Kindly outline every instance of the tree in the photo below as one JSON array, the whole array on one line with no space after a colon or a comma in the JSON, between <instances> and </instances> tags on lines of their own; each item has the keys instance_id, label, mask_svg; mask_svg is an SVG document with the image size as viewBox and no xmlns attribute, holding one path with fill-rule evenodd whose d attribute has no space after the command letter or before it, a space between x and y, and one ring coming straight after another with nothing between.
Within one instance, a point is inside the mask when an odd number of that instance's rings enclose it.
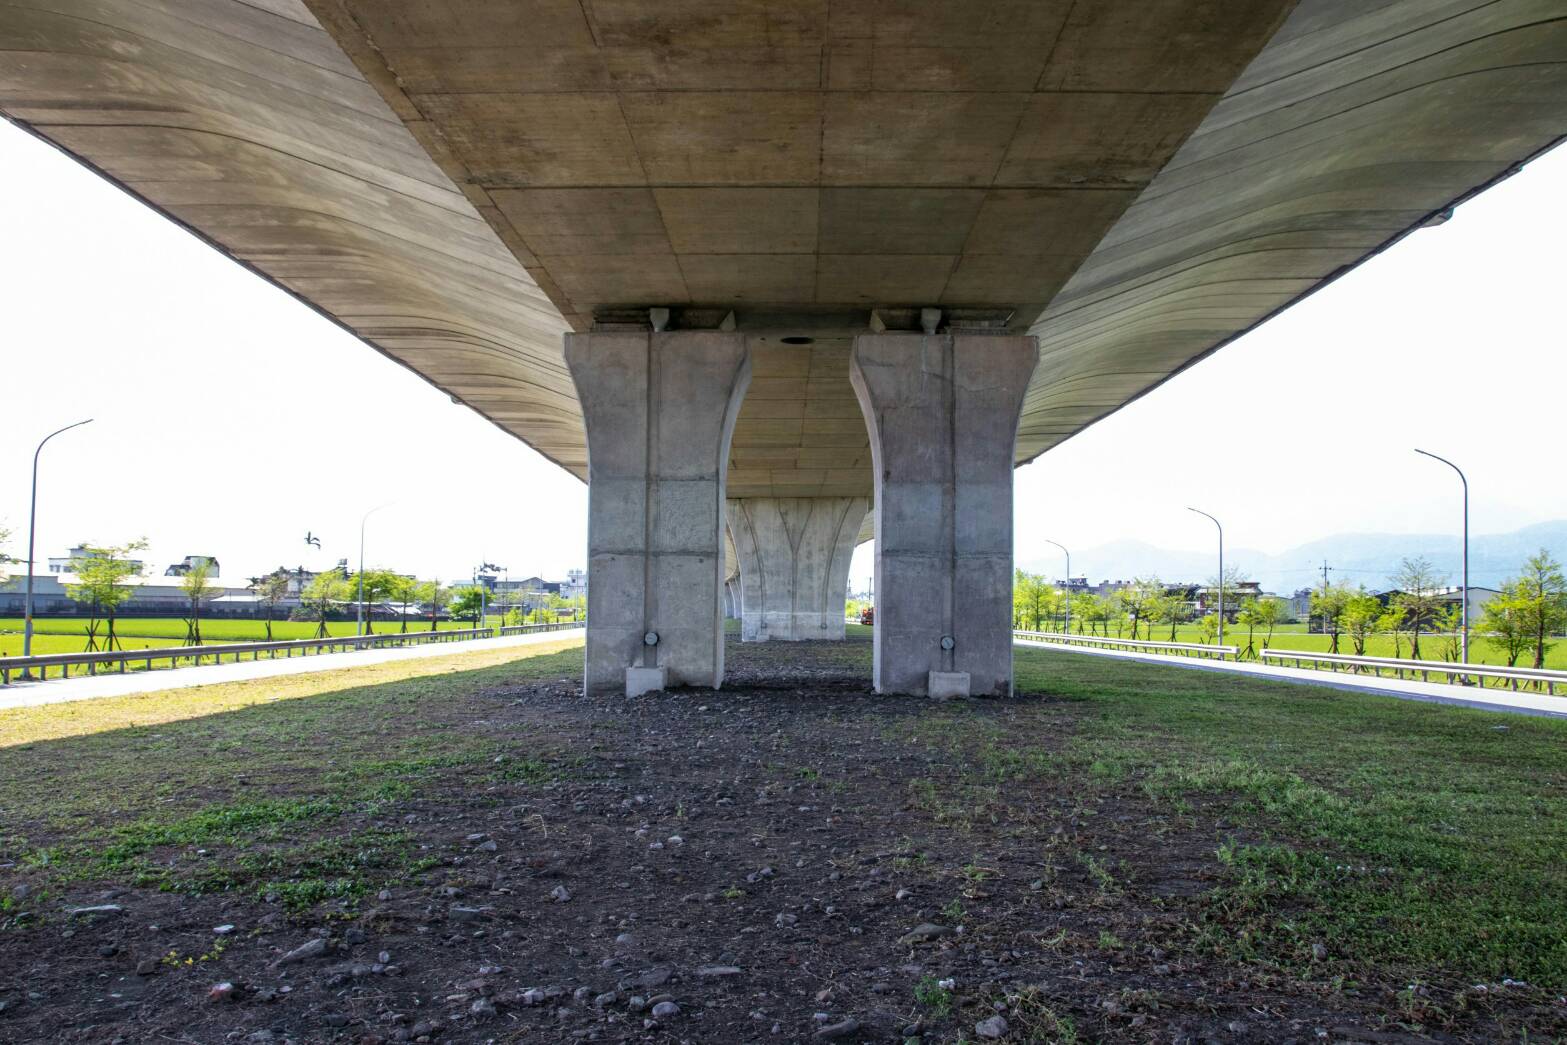
<instances>
[{"instance_id":1,"label":"tree","mask_svg":"<svg viewBox=\"0 0 1567 1045\"><path fill-rule=\"evenodd\" d=\"M1376 628L1379 633L1391 635L1394 642L1393 657L1398 658L1402 656L1402 628L1404 620L1401 610L1393 606L1389 606L1382 612L1376 623Z\"/></svg>"},{"instance_id":2,"label":"tree","mask_svg":"<svg viewBox=\"0 0 1567 1045\"><path fill-rule=\"evenodd\" d=\"M1139 624L1148 619L1154 612L1158 601L1163 595L1164 587L1157 577L1147 578L1138 578L1119 592L1121 605L1130 620L1132 639L1137 640ZM1151 624L1148 638L1151 639Z\"/></svg>"},{"instance_id":3,"label":"tree","mask_svg":"<svg viewBox=\"0 0 1567 1045\"><path fill-rule=\"evenodd\" d=\"M1186 612L1186 600L1179 592L1163 593L1156 601L1150 618L1169 625L1169 641L1174 642L1177 638L1179 624Z\"/></svg>"},{"instance_id":4,"label":"tree","mask_svg":"<svg viewBox=\"0 0 1567 1045\"><path fill-rule=\"evenodd\" d=\"M1321 620L1323 629L1329 636L1330 644L1329 653L1335 654L1339 653L1340 620L1350 593L1345 585L1325 582L1321 589L1312 593L1310 610L1311 616Z\"/></svg>"},{"instance_id":5,"label":"tree","mask_svg":"<svg viewBox=\"0 0 1567 1045\"><path fill-rule=\"evenodd\" d=\"M1483 607L1479 629L1484 640L1503 655L1509 667L1516 666L1518 659L1531 645L1530 617L1526 598L1520 594L1518 580L1509 580Z\"/></svg>"},{"instance_id":6,"label":"tree","mask_svg":"<svg viewBox=\"0 0 1567 1045\"><path fill-rule=\"evenodd\" d=\"M1235 616L1235 620L1238 625L1247 629L1247 643L1242 655L1253 659L1257 656L1254 643L1254 633L1260 623L1259 600L1254 597L1249 597L1243 601Z\"/></svg>"},{"instance_id":7,"label":"tree","mask_svg":"<svg viewBox=\"0 0 1567 1045\"><path fill-rule=\"evenodd\" d=\"M443 586L438 578L420 583L418 588L417 599L419 603L428 606L430 617L430 631L435 632L437 628L439 615L450 599L450 590Z\"/></svg>"},{"instance_id":8,"label":"tree","mask_svg":"<svg viewBox=\"0 0 1567 1045\"><path fill-rule=\"evenodd\" d=\"M450 612L453 617L470 616L475 627L479 627L479 617L483 609L485 594L482 588L476 585L466 585L452 590L451 597Z\"/></svg>"},{"instance_id":9,"label":"tree","mask_svg":"<svg viewBox=\"0 0 1567 1045\"><path fill-rule=\"evenodd\" d=\"M1053 605L1054 589L1042 574L1033 574L1018 568L1014 576L1014 619L1018 627L1027 630L1041 631Z\"/></svg>"},{"instance_id":10,"label":"tree","mask_svg":"<svg viewBox=\"0 0 1567 1045\"><path fill-rule=\"evenodd\" d=\"M1347 595L1339 614L1339 624L1343 631L1349 635L1356 656L1364 656L1368 639L1376 630L1383 611L1382 603L1373 595L1361 588Z\"/></svg>"},{"instance_id":11,"label":"tree","mask_svg":"<svg viewBox=\"0 0 1567 1045\"><path fill-rule=\"evenodd\" d=\"M1020 568L1014 568L1013 611L1014 628L1028 631L1028 612L1031 600L1029 590L1032 585L1032 575Z\"/></svg>"},{"instance_id":12,"label":"tree","mask_svg":"<svg viewBox=\"0 0 1567 1045\"><path fill-rule=\"evenodd\" d=\"M367 569L361 574L356 572L348 577L349 596L357 601L362 600L365 625L365 634L373 634L373 608L376 604L386 601L394 596L395 586L399 578L395 573L384 569Z\"/></svg>"},{"instance_id":13,"label":"tree","mask_svg":"<svg viewBox=\"0 0 1567 1045\"><path fill-rule=\"evenodd\" d=\"M1210 613L1200 618L1197 623L1199 641L1204 644L1211 644L1215 642L1218 629L1218 619L1217 614Z\"/></svg>"},{"instance_id":14,"label":"tree","mask_svg":"<svg viewBox=\"0 0 1567 1045\"><path fill-rule=\"evenodd\" d=\"M1258 601L1256 609L1258 626L1266 628L1264 648L1270 647L1275 627L1288 616L1288 604L1285 600L1274 597L1267 597Z\"/></svg>"},{"instance_id":15,"label":"tree","mask_svg":"<svg viewBox=\"0 0 1567 1045\"><path fill-rule=\"evenodd\" d=\"M389 598L400 605L401 632L406 633L408 629L408 608L410 604L418 601L422 585L415 578L398 575L392 575L389 594Z\"/></svg>"},{"instance_id":16,"label":"tree","mask_svg":"<svg viewBox=\"0 0 1567 1045\"><path fill-rule=\"evenodd\" d=\"M1462 654L1462 606L1455 604L1438 613L1434 626L1442 633L1442 642L1439 653L1441 659L1450 662L1458 662Z\"/></svg>"},{"instance_id":17,"label":"tree","mask_svg":"<svg viewBox=\"0 0 1567 1045\"><path fill-rule=\"evenodd\" d=\"M1445 581L1426 558L1419 556L1401 560L1398 572L1392 577L1397 590L1392 602L1402 611L1405 627L1411 635L1411 659L1420 659L1419 637L1423 630L1428 630L1437 618L1440 608L1438 591Z\"/></svg>"},{"instance_id":18,"label":"tree","mask_svg":"<svg viewBox=\"0 0 1567 1045\"><path fill-rule=\"evenodd\" d=\"M120 648L115 633L115 619L117 610L130 596L132 589L123 582L139 573L139 565L127 557L147 547L146 539L138 539L119 546L95 546L82 542L86 558L73 562L78 582L67 587L73 601L90 604L93 613L88 625L86 651L98 650L96 633L100 615L107 620L107 633L102 648L106 651Z\"/></svg>"},{"instance_id":19,"label":"tree","mask_svg":"<svg viewBox=\"0 0 1567 1045\"><path fill-rule=\"evenodd\" d=\"M1523 618L1523 627L1528 631L1533 652L1533 667L1541 668L1552 645L1546 641L1547 637L1567 626L1567 580L1560 565L1544 548L1528 559L1520 576L1516 579L1517 607Z\"/></svg>"},{"instance_id":20,"label":"tree","mask_svg":"<svg viewBox=\"0 0 1567 1045\"><path fill-rule=\"evenodd\" d=\"M209 560L201 558L190 565L180 579L179 585L189 603L190 615L186 622L187 626L186 645L202 645L199 616L201 603L216 593L219 589L210 582L211 569Z\"/></svg>"},{"instance_id":21,"label":"tree","mask_svg":"<svg viewBox=\"0 0 1567 1045\"><path fill-rule=\"evenodd\" d=\"M335 604L340 604L347 600L351 590L345 576L333 569L316 575L301 593L301 602L312 611L318 623L315 638L322 639L328 637L327 615Z\"/></svg>"},{"instance_id":22,"label":"tree","mask_svg":"<svg viewBox=\"0 0 1567 1045\"><path fill-rule=\"evenodd\" d=\"M1072 616L1076 623L1076 633L1080 635L1084 634L1086 628L1091 632L1097 609L1097 598L1085 592L1076 594L1070 596L1071 610Z\"/></svg>"},{"instance_id":23,"label":"tree","mask_svg":"<svg viewBox=\"0 0 1567 1045\"><path fill-rule=\"evenodd\" d=\"M1207 582L1207 593L1215 595L1222 593L1226 619L1230 618L1237 612L1239 600L1238 593L1240 584L1249 579L1239 567L1229 566L1224 569L1222 578L1210 577ZM1217 612L1216 602L1212 611Z\"/></svg>"},{"instance_id":24,"label":"tree","mask_svg":"<svg viewBox=\"0 0 1567 1045\"><path fill-rule=\"evenodd\" d=\"M12 561L11 557L3 550L5 545L9 542L12 534L11 528L4 523L0 523L0 566Z\"/></svg>"},{"instance_id":25,"label":"tree","mask_svg":"<svg viewBox=\"0 0 1567 1045\"><path fill-rule=\"evenodd\" d=\"M273 641L273 624L276 608L288 594L289 576L286 570L280 567L272 573L261 577L250 578L250 588L266 611L266 641Z\"/></svg>"}]
</instances>

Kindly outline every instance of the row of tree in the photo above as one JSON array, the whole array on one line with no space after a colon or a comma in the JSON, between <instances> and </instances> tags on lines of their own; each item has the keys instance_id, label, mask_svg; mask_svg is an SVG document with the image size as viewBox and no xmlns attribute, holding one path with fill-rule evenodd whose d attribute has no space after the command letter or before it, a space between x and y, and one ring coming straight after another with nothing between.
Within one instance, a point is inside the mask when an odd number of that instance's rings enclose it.
<instances>
[{"instance_id":1,"label":"row of tree","mask_svg":"<svg viewBox=\"0 0 1567 1045\"><path fill-rule=\"evenodd\" d=\"M1395 657L1422 658L1421 637L1436 637L1440 659L1456 661L1460 657L1462 607L1452 603L1446 577L1438 574L1428 559L1417 557L1403 559L1393 577L1394 590L1379 596L1360 586L1328 582L1311 594L1309 617L1328 637L1330 653L1338 653L1346 637L1356 655L1364 655L1371 637L1382 634L1392 639ZM1151 640L1156 625L1168 625L1168 641L1175 641L1179 625L1194 620L1200 641L1211 642L1219 630L1216 614L1195 615L1188 589L1168 587L1157 578L1141 578L1108 594L1068 593L1041 575L1018 569L1014 581L1014 626L1030 630L1061 630L1069 618L1076 633L1109 636L1139 638L1140 628ZM1552 644L1548 639L1567 630L1567 579L1560 564L1543 548L1485 604L1479 620L1470 622L1471 632L1497 649L1512 667L1528 653L1533 667L1542 667ZM1257 632L1264 632L1264 646L1271 642L1276 625L1295 620L1289 601L1270 596L1236 598L1242 574L1227 569L1223 583L1226 617L1247 632L1243 655L1255 657ZM1211 578L1205 591L1213 593L1220 584Z\"/></svg>"},{"instance_id":2,"label":"row of tree","mask_svg":"<svg viewBox=\"0 0 1567 1045\"><path fill-rule=\"evenodd\" d=\"M1175 641L1181 624L1195 623L1200 641L1212 642L1219 630L1217 613L1197 614L1188 588L1169 586L1156 577L1134 579L1130 584L1109 593L1070 593L1054 585L1044 575L1016 569L1014 587L1014 626L1029 630L1060 630L1069 625L1078 634L1124 637L1154 639L1156 629L1168 628L1168 641ZM1265 631L1265 642L1271 639L1276 626L1292 619L1288 602L1274 597L1239 597L1239 586L1245 578L1237 571L1227 568L1222 585L1227 618L1248 630L1247 650L1254 652L1256 631ZM1219 583L1211 580L1206 590L1216 595Z\"/></svg>"},{"instance_id":3,"label":"row of tree","mask_svg":"<svg viewBox=\"0 0 1567 1045\"><path fill-rule=\"evenodd\" d=\"M1395 657L1399 657L1407 638L1410 659L1422 659L1421 635L1439 637L1439 658L1455 662L1460 656L1463 609L1446 598L1451 589L1425 558L1404 558L1393 578L1394 590L1382 599L1360 587L1328 583L1312 594L1311 613L1329 637L1330 652L1339 652L1341 635L1348 637L1356 655L1364 655L1368 638L1379 633L1393 638ZM1544 548L1527 560L1521 571L1485 602L1478 620L1470 620L1470 631L1497 650L1512 667L1527 653L1534 668L1541 668L1553 644L1548 638L1567 630L1567 580L1560 565Z\"/></svg>"},{"instance_id":4,"label":"row of tree","mask_svg":"<svg viewBox=\"0 0 1567 1045\"><path fill-rule=\"evenodd\" d=\"M385 604L398 606L402 632L407 632L411 607L428 617L432 632L444 610L455 618L470 618L478 627L488 596L478 585L446 586L439 579L421 580L384 569L367 569L361 574L338 569L317 574L299 591L300 615L317 623L315 638L328 637L328 619L342 607L365 603L366 632L373 632L373 615L367 608ZM141 570L133 556L148 547L145 538L118 545L83 544L85 557L72 563L76 581L66 587L71 600L88 609L87 651L122 649L115 632L116 616L135 590L131 582ZM220 592L207 561L197 559L180 578L179 586L186 601L186 644L202 645L201 618L204 605ZM280 606L290 598L293 576L283 568L250 580L249 586L263 609L266 639L270 642ZM531 612L534 622L555 621L559 609L580 610L581 599L570 601L551 594ZM528 623L529 612L513 606L504 616L507 623Z\"/></svg>"}]
</instances>

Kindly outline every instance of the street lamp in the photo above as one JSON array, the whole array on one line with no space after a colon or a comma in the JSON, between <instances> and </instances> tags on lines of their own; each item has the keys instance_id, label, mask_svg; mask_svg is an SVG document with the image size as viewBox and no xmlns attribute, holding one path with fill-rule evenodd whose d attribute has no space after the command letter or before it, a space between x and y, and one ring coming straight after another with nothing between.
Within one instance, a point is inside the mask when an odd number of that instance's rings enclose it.
<instances>
[{"instance_id":1,"label":"street lamp","mask_svg":"<svg viewBox=\"0 0 1567 1045\"><path fill-rule=\"evenodd\" d=\"M386 502L369 510L362 516L358 579L358 587L356 621L356 636L364 634L365 609L364 602L365 542L365 533L367 520L369 516L394 502Z\"/></svg>"},{"instance_id":2,"label":"street lamp","mask_svg":"<svg viewBox=\"0 0 1567 1045\"><path fill-rule=\"evenodd\" d=\"M1223 645L1224 613L1223 588L1224 584L1223 545L1223 533L1222 526L1217 519L1208 513L1196 508L1188 507L1189 510L1206 517L1213 521L1218 529L1218 570L1217 587L1218 591L1217 610L1218 629L1217 634L1217 644Z\"/></svg>"},{"instance_id":3,"label":"street lamp","mask_svg":"<svg viewBox=\"0 0 1567 1045\"><path fill-rule=\"evenodd\" d=\"M1065 632L1070 635L1070 613L1071 583L1072 578L1070 564L1070 552L1065 546L1053 540L1045 539L1046 543L1050 543L1063 551L1065 558L1067 587L1065 605Z\"/></svg>"},{"instance_id":4,"label":"street lamp","mask_svg":"<svg viewBox=\"0 0 1567 1045\"><path fill-rule=\"evenodd\" d=\"M1468 566L1468 493L1467 480L1462 471L1452 462L1440 456L1415 447L1415 452L1432 458L1448 465L1459 475L1462 485L1462 529L1463 539L1462 561L1461 626L1461 662L1467 664L1468 660L1467 654L1469 633Z\"/></svg>"},{"instance_id":5,"label":"street lamp","mask_svg":"<svg viewBox=\"0 0 1567 1045\"><path fill-rule=\"evenodd\" d=\"M38 464L41 451L46 443L57 435L76 427L89 423L94 419L87 419L64 427L49 434L40 442L35 450L32 473L27 560L27 572L24 614L24 629L23 656L30 656L31 641L33 630L34 552L36 517Z\"/></svg>"}]
</instances>

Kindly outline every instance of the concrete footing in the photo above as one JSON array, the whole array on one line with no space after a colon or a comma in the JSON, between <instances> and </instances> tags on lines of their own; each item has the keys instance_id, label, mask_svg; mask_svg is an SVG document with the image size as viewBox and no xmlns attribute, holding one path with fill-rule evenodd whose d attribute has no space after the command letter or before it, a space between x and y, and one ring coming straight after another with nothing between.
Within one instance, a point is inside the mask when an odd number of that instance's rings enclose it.
<instances>
[{"instance_id":1,"label":"concrete footing","mask_svg":"<svg viewBox=\"0 0 1567 1045\"><path fill-rule=\"evenodd\" d=\"M884 334L858 336L851 355L851 379L868 426L875 471L876 605L874 680L877 692L952 696L966 675L968 694L1001 695L1012 691L1013 464L1016 433L1023 397L1038 360L1037 339L1023 336Z\"/></svg>"},{"instance_id":2,"label":"concrete footing","mask_svg":"<svg viewBox=\"0 0 1567 1045\"><path fill-rule=\"evenodd\" d=\"M586 637L585 684L590 691L639 691L671 685L718 687L723 680L724 484L730 438L751 371L744 336L732 332L567 334L565 354L583 410L589 453L589 624Z\"/></svg>"},{"instance_id":3,"label":"concrete footing","mask_svg":"<svg viewBox=\"0 0 1567 1045\"><path fill-rule=\"evenodd\" d=\"M949 672L931 671L928 676L927 687L927 695L934 699L944 700L970 696L971 676L966 672Z\"/></svg>"},{"instance_id":4,"label":"concrete footing","mask_svg":"<svg viewBox=\"0 0 1567 1045\"><path fill-rule=\"evenodd\" d=\"M807 498L747 498L728 501L728 519L740 565L741 636L744 641L827 639L840 640L845 638L844 614L848 576L856 537L871 503L867 498L839 497Z\"/></svg>"}]
</instances>

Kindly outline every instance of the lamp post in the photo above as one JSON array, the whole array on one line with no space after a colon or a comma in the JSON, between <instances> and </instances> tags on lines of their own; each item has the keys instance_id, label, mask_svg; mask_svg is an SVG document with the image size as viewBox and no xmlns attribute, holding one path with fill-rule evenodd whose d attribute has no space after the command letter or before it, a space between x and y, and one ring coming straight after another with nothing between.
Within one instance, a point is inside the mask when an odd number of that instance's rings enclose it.
<instances>
[{"instance_id":1,"label":"lamp post","mask_svg":"<svg viewBox=\"0 0 1567 1045\"><path fill-rule=\"evenodd\" d=\"M1218 530L1218 569L1217 588L1218 592L1217 609L1218 630L1217 635L1217 644L1223 645L1224 615L1223 588L1224 584L1223 547L1223 533L1222 526L1217 519L1208 513L1196 508L1190 507L1187 509L1204 516L1214 522Z\"/></svg>"},{"instance_id":2,"label":"lamp post","mask_svg":"<svg viewBox=\"0 0 1567 1045\"><path fill-rule=\"evenodd\" d=\"M1415 447L1415 452L1442 462L1452 468L1459 476L1462 486L1462 566L1461 619L1461 663L1468 663L1469 612L1468 593L1469 584L1468 577L1468 490L1466 477L1456 464L1438 455Z\"/></svg>"},{"instance_id":3,"label":"lamp post","mask_svg":"<svg viewBox=\"0 0 1567 1045\"><path fill-rule=\"evenodd\" d=\"M35 450L32 473L27 560L27 573L24 612L24 628L23 657L30 656L31 642L33 631L34 554L35 540L38 466L40 454L45 444L57 435L76 427L89 423L94 419L87 419L64 427L49 434L40 442Z\"/></svg>"},{"instance_id":4,"label":"lamp post","mask_svg":"<svg viewBox=\"0 0 1567 1045\"><path fill-rule=\"evenodd\" d=\"M359 555L358 586L356 620L356 636L364 634L365 611L364 600L365 542L366 522L371 515L393 502L386 502L371 509L362 515L361 526L361 535Z\"/></svg>"},{"instance_id":5,"label":"lamp post","mask_svg":"<svg viewBox=\"0 0 1567 1045\"><path fill-rule=\"evenodd\" d=\"M1065 632L1070 635L1071 611L1070 601L1071 595L1071 583L1070 552L1065 546L1053 540L1044 539L1049 543L1062 550L1065 556L1067 589L1065 599Z\"/></svg>"}]
</instances>

